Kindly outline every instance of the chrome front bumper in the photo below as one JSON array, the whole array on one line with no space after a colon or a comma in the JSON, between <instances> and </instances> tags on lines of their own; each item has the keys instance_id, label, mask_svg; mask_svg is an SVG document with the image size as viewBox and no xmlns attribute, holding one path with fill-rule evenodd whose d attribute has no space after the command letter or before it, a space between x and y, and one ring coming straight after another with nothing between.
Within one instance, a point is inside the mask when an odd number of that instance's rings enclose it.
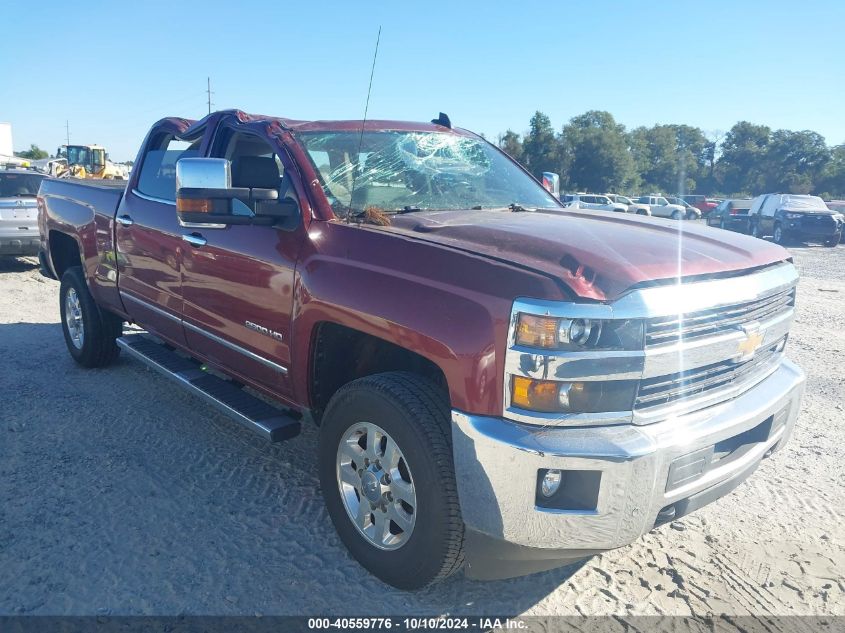
<instances>
[{"instance_id":1,"label":"chrome front bumper","mask_svg":"<svg viewBox=\"0 0 845 633\"><path fill-rule=\"evenodd\" d=\"M452 411L453 452L462 512L467 529L487 542L527 548L549 559L573 558L626 545L658 524L670 506L683 514L727 493L753 472L764 457L783 446L791 434L799 412L805 379L802 369L785 359L775 372L740 396L717 405L647 425L625 424L589 427L531 426L499 418L474 416ZM566 471L600 471L600 484L595 509L548 509L536 506L538 470L559 469ZM698 475L690 476L689 455L710 447L730 446L732 438L751 437L770 420L774 420L767 434L728 452Z\"/></svg>"}]
</instances>

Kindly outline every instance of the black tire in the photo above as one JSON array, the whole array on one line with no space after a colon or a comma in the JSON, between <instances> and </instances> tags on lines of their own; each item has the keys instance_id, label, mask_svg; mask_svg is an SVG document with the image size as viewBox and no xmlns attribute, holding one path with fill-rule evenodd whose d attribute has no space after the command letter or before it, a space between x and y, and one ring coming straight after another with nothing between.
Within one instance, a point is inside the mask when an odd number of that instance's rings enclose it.
<instances>
[{"instance_id":1,"label":"black tire","mask_svg":"<svg viewBox=\"0 0 845 633\"><path fill-rule=\"evenodd\" d=\"M840 241L844 233L840 232L823 242L824 246L829 247L835 247Z\"/></svg>"},{"instance_id":2,"label":"black tire","mask_svg":"<svg viewBox=\"0 0 845 633\"><path fill-rule=\"evenodd\" d=\"M773 241L780 245L785 245L788 241L786 232L784 232L780 223L775 223L773 231Z\"/></svg>"},{"instance_id":3,"label":"black tire","mask_svg":"<svg viewBox=\"0 0 845 633\"><path fill-rule=\"evenodd\" d=\"M103 367L110 364L118 357L120 349L114 340L122 334L122 320L113 314L99 309L90 293L81 267L75 266L67 269L61 278L60 293L60 304L61 322L66 344L71 355L76 362L87 368ZM75 293L81 315L83 338L80 346L74 343L69 328L67 316L67 297L71 290Z\"/></svg>"},{"instance_id":4,"label":"black tire","mask_svg":"<svg viewBox=\"0 0 845 633\"><path fill-rule=\"evenodd\" d=\"M695 212L691 211L687 211L686 218L686 219L691 220L696 220L697 216Z\"/></svg>"},{"instance_id":5,"label":"black tire","mask_svg":"<svg viewBox=\"0 0 845 633\"><path fill-rule=\"evenodd\" d=\"M641 209L637 211L637 215L649 216L647 215L649 215L645 210Z\"/></svg>"},{"instance_id":6,"label":"black tire","mask_svg":"<svg viewBox=\"0 0 845 633\"><path fill-rule=\"evenodd\" d=\"M750 234L754 237L762 240L762 236L758 222L751 222Z\"/></svg>"},{"instance_id":7,"label":"black tire","mask_svg":"<svg viewBox=\"0 0 845 633\"><path fill-rule=\"evenodd\" d=\"M331 399L322 420L319 441L319 474L322 491L329 514L342 541L359 563L384 582L404 590L418 589L443 580L463 566L464 525L461 516L451 448L450 413L448 397L432 383L416 375L403 372L390 372L361 378L342 387ZM402 452L412 476L417 498L416 522L407 541L396 550L379 549L361 534L347 513L337 481L337 457L339 444L349 429L363 420L378 425L394 440Z\"/></svg>"},{"instance_id":8,"label":"black tire","mask_svg":"<svg viewBox=\"0 0 845 633\"><path fill-rule=\"evenodd\" d=\"M683 218L683 214L680 210L676 210L672 212L671 218L675 220L682 220Z\"/></svg>"}]
</instances>

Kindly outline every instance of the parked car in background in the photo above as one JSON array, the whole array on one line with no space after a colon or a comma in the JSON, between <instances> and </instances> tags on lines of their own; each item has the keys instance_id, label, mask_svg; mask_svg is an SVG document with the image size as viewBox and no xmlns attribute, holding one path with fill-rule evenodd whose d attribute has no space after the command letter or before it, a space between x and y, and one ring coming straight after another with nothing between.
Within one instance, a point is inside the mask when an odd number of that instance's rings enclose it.
<instances>
[{"instance_id":1,"label":"parked car in background","mask_svg":"<svg viewBox=\"0 0 845 633\"><path fill-rule=\"evenodd\" d=\"M688 195L680 196L683 200L700 211L702 217L705 217L715 209L717 205L716 201L707 198L703 195L690 194Z\"/></svg>"},{"instance_id":2,"label":"parked car in background","mask_svg":"<svg viewBox=\"0 0 845 633\"><path fill-rule=\"evenodd\" d=\"M832 211L837 212L841 214L845 214L845 200L833 200L826 202L826 206ZM840 242L845 242L845 230L840 238Z\"/></svg>"},{"instance_id":3,"label":"parked car in background","mask_svg":"<svg viewBox=\"0 0 845 633\"><path fill-rule=\"evenodd\" d=\"M641 196L636 201L640 204L648 205L653 216L663 217L667 217L678 220L685 219L687 211L684 206L670 203L665 197L657 195Z\"/></svg>"},{"instance_id":4,"label":"parked car in background","mask_svg":"<svg viewBox=\"0 0 845 633\"><path fill-rule=\"evenodd\" d=\"M626 205L614 202L605 195L599 195L580 193L574 194L566 194L561 201L567 206L572 208L591 209L619 212L627 212L628 210Z\"/></svg>"},{"instance_id":5,"label":"parked car in background","mask_svg":"<svg viewBox=\"0 0 845 633\"><path fill-rule=\"evenodd\" d=\"M832 211L845 214L845 200L833 200L825 202L826 206Z\"/></svg>"},{"instance_id":6,"label":"parked car in background","mask_svg":"<svg viewBox=\"0 0 845 633\"><path fill-rule=\"evenodd\" d=\"M742 233L748 233L749 229L749 218L748 214L752 203L752 199L729 199L721 202L706 218L707 224L711 226L717 226L723 229L738 231Z\"/></svg>"},{"instance_id":7,"label":"parked car in background","mask_svg":"<svg viewBox=\"0 0 845 633\"><path fill-rule=\"evenodd\" d=\"M633 213L641 215L652 215L648 205L642 204L635 202L629 197L617 194L603 194L608 197L612 202L625 205L628 213Z\"/></svg>"},{"instance_id":8,"label":"parked car in background","mask_svg":"<svg viewBox=\"0 0 845 633\"><path fill-rule=\"evenodd\" d=\"M750 229L752 236L760 238L771 235L776 243L783 244L792 239L822 242L825 246L834 247L840 240L845 222L843 214L833 211L827 207L823 200L817 196L773 193L759 196L754 199L749 212Z\"/></svg>"},{"instance_id":9,"label":"parked car in background","mask_svg":"<svg viewBox=\"0 0 845 633\"><path fill-rule=\"evenodd\" d=\"M667 199L671 204L677 204L685 208L685 219L700 219L702 216L702 212L697 208L693 206L680 197L669 196Z\"/></svg>"},{"instance_id":10,"label":"parked car in background","mask_svg":"<svg viewBox=\"0 0 845 633\"><path fill-rule=\"evenodd\" d=\"M37 193L44 176L29 170L19 169L0 170L0 256L30 256L38 254L40 240L37 222Z\"/></svg>"}]
</instances>

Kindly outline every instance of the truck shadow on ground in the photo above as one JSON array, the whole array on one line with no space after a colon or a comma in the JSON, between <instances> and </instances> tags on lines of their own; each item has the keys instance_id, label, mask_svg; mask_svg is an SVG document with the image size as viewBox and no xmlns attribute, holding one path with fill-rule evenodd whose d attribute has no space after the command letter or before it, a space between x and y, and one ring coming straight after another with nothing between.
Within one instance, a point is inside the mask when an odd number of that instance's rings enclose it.
<instances>
[{"instance_id":1,"label":"truck shadow on ground","mask_svg":"<svg viewBox=\"0 0 845 633\"><path fill-rule=\"evenodd\" d=\"M0 274L10 272L26 272L38 268L38 263L37 258L31 257L0 256Z\"/></svg>"},{"instance_id":2,"label":"truck shadow on ground","mask_svg":"<svg viewBox=\"0 0 845 633\"><path fill-rule=\"evenodd\" d=\"M316 474L317 431L311 426L285 444L270 444L135 361L122 357L110 368L91 370L80 369L68 356L59 324L16 323L0 325L0 385L15 398L3 403L0 415L0 496L5 525L0 568L0 613L149 614L303 614L516 615L531 608L575 575L584 562L529 576L492 582L469 581L460 574L439 585L416 592L404 592L385 585L361 568L342 545L325 510Z\"/></svg>"}]
</instances>

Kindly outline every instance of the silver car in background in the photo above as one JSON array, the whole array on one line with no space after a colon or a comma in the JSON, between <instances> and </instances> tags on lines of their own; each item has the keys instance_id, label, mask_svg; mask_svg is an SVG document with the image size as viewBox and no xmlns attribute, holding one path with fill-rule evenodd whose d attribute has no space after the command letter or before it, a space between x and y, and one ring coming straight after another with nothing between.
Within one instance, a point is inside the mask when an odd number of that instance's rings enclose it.
<instances>
[{"instance_id":1,"label":"silver car in background","mask_svg":"<svg viewBox=\"0 0 845 633\"><path fill-rule=\"evenodd\" d=\"M613 202L608 196L582 193L576 193L574 194L566 194L561 199L565 206L571 208L591 209L618 212L627 212L627 206L623 204Z\"/></svg>"},{"instance_id":2,"label":"silver car in background","mask_svg":"<svg viewBox=\"0 0 845 633\"><path fill-rule=\"evenodd\" d=\"M39 232L37 224L37 195L41 182L45 176L28 170L20 169L0 169L0 256L22 256L37 255L39 247Z\"/></svg>"}]
</instances>

